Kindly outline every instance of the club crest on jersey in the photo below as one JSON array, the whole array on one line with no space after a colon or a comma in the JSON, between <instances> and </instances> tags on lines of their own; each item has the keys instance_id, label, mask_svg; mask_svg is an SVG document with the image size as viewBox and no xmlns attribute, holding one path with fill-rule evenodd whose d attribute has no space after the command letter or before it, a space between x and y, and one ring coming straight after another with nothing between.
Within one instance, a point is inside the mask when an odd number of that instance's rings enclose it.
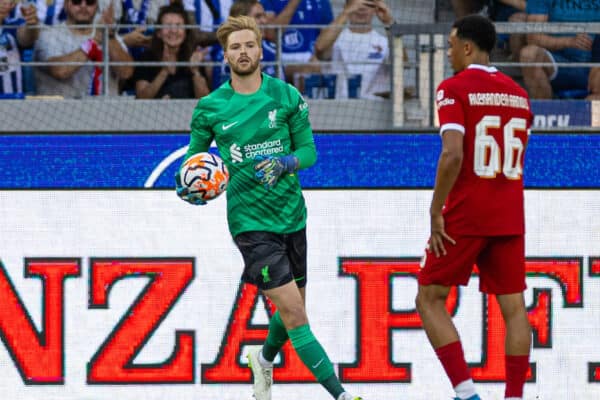
<instances>
[{"instance_id":1,"label":"club crest on jersey","mask_svg":"<svg viewBox=\"0 0 600 400\"><path fill-rule=\"evenodd\" d=\"M277 128L277 120L276 122L277 114L277 109L275 109L268 112L269 126L269 128Z\"/></svg>"}]
</instances>

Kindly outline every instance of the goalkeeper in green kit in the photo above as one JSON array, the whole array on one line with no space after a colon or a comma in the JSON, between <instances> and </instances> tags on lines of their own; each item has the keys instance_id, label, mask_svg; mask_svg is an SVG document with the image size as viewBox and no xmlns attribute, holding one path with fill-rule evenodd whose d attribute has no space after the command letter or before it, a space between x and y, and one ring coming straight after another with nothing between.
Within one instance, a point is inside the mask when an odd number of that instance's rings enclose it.
<instances>
[{"instance_id":1,"label":"goalkeeper in green kit","mask_svg":"<svg viewBox=\"0 0 600 400\"><path fill-rule=\"evenodd\" d=\"M244 259L243 281L257 286L278 308L270 320L268 335L263 347L253 346L248 353L248 363L254 375L254 395L257 400L271 400L273 359L289 338L300 358L322 386L337 400L360 400L344 391L325 351L311 331L305 309L305 288L307 281L306 207L296 171L313 165L316 160L316 151L308 114L308 106L296 88L280 80L261 73L260 62L262 55L261 34L253 18L242 16L230 18L217 29L217 37L224 50L224 58L231 70L231 79L200 101L194 111L191 124L191 137L186 159L199 152L206 152L214 139L231 175L227 190L227 213L230 232ZM177 178L177 193L183 199L193 204L204 204L203 200L186 192Z\"/></svg>"}]
</instances>

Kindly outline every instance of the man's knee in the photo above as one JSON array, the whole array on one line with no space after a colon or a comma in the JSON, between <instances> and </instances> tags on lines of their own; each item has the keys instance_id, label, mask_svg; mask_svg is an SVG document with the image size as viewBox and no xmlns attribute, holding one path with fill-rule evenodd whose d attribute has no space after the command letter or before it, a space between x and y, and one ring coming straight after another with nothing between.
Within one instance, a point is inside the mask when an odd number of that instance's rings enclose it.
<instances>
[{"instance_id":1,"label":"man's knee","mask_svg":"<svg viewBox=\"0 0 600 400\"><path fill-rule=\"evenodd\" d=\"M600 69L599 67L595 67L590 70L589 77L589 89L591 93L596 94L600 94Z\"/></svg>"},{"instance_id":2,"label":"man's knee","mask_svg":"<svg viewBox=\"0 0 600 400\"><path fill-rule=\"evenodd\" d=\"M536 45L526 45L521 49L519 57L519 61L523 63L533 63L542 62L546 61L545 52L542 48Z\"/></svg>"},{"instance_id":3,"label":"man's knee","mask_svg":"<svg viewBox=\"0 0 600 400\"><path fill-rule=\"evenodd\" d=\"M501 310L502 315L505 321L509 322L514 321L528 322L527 311L525 305L524 298L522 293L513 293L515 294L499 295L496 296Z\"/></svg>"},{"instance_id":4,"label":"man's knee","mask_svg":"<svg viewBox=\"0 0 600 400\"><path fill-rule=\"evenodd\" d=\"M415 301L415 305L418 312L421 313L439 304L445 304L446 299L448 294L446 288L439 287L432 285L426 286L419 286L418 292Z\"/></svg>"},{"instance_id":5,"label":"man's knee","mask_svg":"<svg viewBox=\"0 0 600 400\"><path fill-rule=\"evenodd\" d=\"M281 305L278 308L282 320L287 330L293 329L299 326L307 324L308 320L304 306L302 303L287 304Z\"/></svg>"}]
</instances>

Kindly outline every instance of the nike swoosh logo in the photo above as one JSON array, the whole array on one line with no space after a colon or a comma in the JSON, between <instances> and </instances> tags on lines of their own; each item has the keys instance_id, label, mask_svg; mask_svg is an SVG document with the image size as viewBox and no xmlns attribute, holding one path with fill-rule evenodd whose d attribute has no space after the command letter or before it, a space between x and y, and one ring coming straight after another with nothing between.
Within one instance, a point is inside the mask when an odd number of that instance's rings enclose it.
<instances>
[{"instance_id":1,"label":"nike swoosh logo","mask_svg":"<svg viewBox=\"0 0 600 400\"><path fill-rule=\"evenodd\" d=\"M223 124L222 127L223 130L227 130L232 127L238 123L238 121L234 121L236 122L233 122L229 124Z\"/></svg>"},{"instance_id":2,"label":"nike swoosh logo","mask_svg":"<svg viewBox=\"0 0 600 400\"><path fill-rule=\"evenodd\" d=\"M318 368L320 364L324 361L324 358L323 358L311 367L314 369Z\"/></svg>"}]
</instances>

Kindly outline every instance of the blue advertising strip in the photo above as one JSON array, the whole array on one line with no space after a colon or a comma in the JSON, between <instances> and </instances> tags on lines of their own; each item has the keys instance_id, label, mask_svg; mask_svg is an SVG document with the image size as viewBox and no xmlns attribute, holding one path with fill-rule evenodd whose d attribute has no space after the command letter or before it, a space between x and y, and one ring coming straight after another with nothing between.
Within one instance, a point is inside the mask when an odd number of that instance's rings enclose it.
<instances>
[{"instance_id":1,"label":"blue advertising strip","mask_svg":"<svg viewBox=\"0 0 600 400\"><path fill-rule=\"evenodd\" d=\"M592 123L592 110L590 101L576 100L531 100L531 108L534 115L534 124L535 128L577 127L589 127Z\"/></svg>"},{"instance_id":2,"label":"blue advertising strip","mask_svg":"<svg viewBox=\"0 0 600 400\"><path fill-rule=\"evenodd\" d=\"M101 189L172 188L174 174L181 161L181 154L189 139L188 134L83 134L71 135L58 134L54 135L0 135L0 189ZM303 187L315 189L338 188L431 188L434 182L436 165L441 142L437 134L376 133L372 134L315 134L319 158L316 165L299 173ZM530 139L526 161L525 185L529 188L600 188L600 134L533 134Z\"/></svg>"}]
</instances>

